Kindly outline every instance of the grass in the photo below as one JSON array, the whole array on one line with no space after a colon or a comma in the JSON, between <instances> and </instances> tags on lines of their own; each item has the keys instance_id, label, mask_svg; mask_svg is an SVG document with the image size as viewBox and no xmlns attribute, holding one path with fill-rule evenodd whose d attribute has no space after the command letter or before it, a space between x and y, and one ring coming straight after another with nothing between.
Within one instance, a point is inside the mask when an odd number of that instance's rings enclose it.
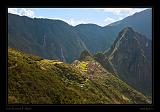
<instances>
[{"instance_id":1,"label":"grass","mask_svg":"<svg viewBox=\"0 0 160 112\"><path fill-rule=\"evenodd\" d=\"M108 73L103 71L105 71L102 66L96 69L96 71L94 74L94 80L90 79L87 73L87 64L95 61L79 61L78 65L72 65L61 62L57 60L47 60L36 56L32 56L13 49L8 49L8 103L11 104L114 104L121 103L119 104L128 103L149 103L148 99L142 94L133 89L125 83L113 75ZM87 74L84 77L84 71ZM81 69L77 69L78 66Z\"/></svg>"}]
</instances>

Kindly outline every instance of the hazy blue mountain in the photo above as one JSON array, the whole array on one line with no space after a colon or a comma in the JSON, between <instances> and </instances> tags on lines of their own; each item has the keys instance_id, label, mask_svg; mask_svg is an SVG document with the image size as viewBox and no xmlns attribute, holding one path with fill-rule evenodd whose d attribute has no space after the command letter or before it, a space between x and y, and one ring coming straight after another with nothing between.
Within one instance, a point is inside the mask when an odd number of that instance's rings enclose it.
<instances>
[{"instance_id":1,"label":"hazy blue mountain","mask_svg":"<svg viewBox=\"0 0 160 112\"><path fill-rule=\"evenodd\" d=\"M125 27L132 27L135 31L139 32L147 37L147 38L152 39L152 11L151 9L147 9L138 13L136 13L121 20L113 23L104 27L99 26L94 24L82 24L75 26L75 28L80 38L83 40L84 44L86 44L87 48L93 53L100 52L100 51L102 52L110 47L113 43L116 38L117 34Z\"/></svg>"},{"instance_id":2,"label":"hazy blue mountain","mask_svg":"<svg viewBox=\"0 0 160 112\"><path fill-rule=\"evenodd\" d=\"M8 39L9 47L11 47L19 49L27 53L29 53L40 56L44 58L53 59L57 59L65 61L70 62L78 58L81 51L85 49L85 46L80 39L74 30L74 27L73 27L66 23L62 21L58 20L40 19L34 18L34 19L22 16L15 15L11 14L8 14Z\"/></svg>"},{"instance_id":3,"label":"hazy blue mountain","mask_svg":"<svg viewBox=\"0 0 160 112\"><path fill-rule=\"evenodd\" d=\"M86 50L92 53L103 52L108 50L108 49L113 43L116 38L117 35L124 27L129 26L133 27L133 29L145 35L146 37L151 39L152 29L152 14L152 10L151 9L147 9L147 10L137 13L122 20L103 27L93 24L81 24L74 27L60 20L39 19L35 18L33 19L28 17L15 15L13 14L8 14L8 42L10 47L16 48L31 54L40 56L44 58L53 59L57 59L62 60L67 62L71 62L79 57L81 51Z\"/></svg>"},{"instance_id":4,"label":"hazy blue mountain","mask_svg":"<svg viewBox=\"0 0 160 112\"><path fill-rule=\"evenodd\" d=\"M125 27L131 27L135 30L146 36L148 39L152 39L152 9L146 9L146 10L139 12L127 17L122 20L118 21L108 25L107 27L109 26L116 27L118 27L116 28L120 30L118 32L124 28Z\"/></svg>"},{"instance_id":5,"label":"hazy blue mountain","mask_svg":"<svg viewBox=\"0 0 160 112\"><path fill-rule=\"evenodd\" d=\"M107 30L102 27L95 24L81 24L76 26L75 27L75 28L77 32L77 33L82 40L85 44L88 49L93 53L95 53L99 51L103 51L107 48L109 48L114 40L113 35L111 32L112 32L111 29L108 28Z\"/></svg>"}]
</instances>

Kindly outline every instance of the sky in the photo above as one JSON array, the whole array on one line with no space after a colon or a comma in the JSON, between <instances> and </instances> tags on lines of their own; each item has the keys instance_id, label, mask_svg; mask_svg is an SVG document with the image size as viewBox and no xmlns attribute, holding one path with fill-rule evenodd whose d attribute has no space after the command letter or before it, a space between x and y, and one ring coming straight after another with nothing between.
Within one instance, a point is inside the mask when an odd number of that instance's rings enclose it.
<instances>
[{"instance_id":1,"label":"sky","mask_svg":"<svg viewBox=\"0 0 160 112\"><path fill-rule=\"evenodd\" d=\"M16 14L22 16L27 16L33 18L40 18L57 19L62 20L73 26L75 26L79 24L90 24L88 23L96 24L100 26L105 26L111 23L121 20L126 17L132 15L137 12L143 11L144 10L149 8L8 8L8 12L14 14Z\"/></svg>"}]
</instances>

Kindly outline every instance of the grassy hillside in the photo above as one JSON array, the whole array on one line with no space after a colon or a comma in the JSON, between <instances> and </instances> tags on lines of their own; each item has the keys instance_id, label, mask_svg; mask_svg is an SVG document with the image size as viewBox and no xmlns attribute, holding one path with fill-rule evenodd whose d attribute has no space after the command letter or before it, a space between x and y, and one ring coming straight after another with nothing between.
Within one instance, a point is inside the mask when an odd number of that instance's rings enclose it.
<instances>
[{"instance_id":1,"label":"grassy hillside","mask_svg":"<svg viewBox=\"0 0 160 112\"><path fill-rule=\"evenodd\" d=\"M68 64L55 60L51 60L43 59L39 57L29 55L13 49L8 48L8 103L11 104L70 104L123 104L128 103L133 104L133 103L137 104L152 103L149 99L139 92L138 92L116 77L107 71L97 62L93 60L85 61L80 61L76 60L73 64Z\"/></svg>"}]
</instances>

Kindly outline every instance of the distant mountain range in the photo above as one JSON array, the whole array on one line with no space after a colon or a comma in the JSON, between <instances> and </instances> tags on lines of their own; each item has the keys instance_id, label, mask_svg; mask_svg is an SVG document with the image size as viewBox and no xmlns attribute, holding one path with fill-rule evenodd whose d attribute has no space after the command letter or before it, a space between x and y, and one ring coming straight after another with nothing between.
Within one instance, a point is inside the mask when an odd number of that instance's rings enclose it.
<instances>
[{"instance_id":1,"label":"distant mountain range","mask_svg":"<svg viewBox=\"0 0 160 112\"><path fill-rule=\"evenodd\" d=\"M147 38L152 39L152 11L151 9L147 9L147 10L137 13L122 20L103 27L93 24L81 24L74 27L60 20L56 20L42 19L35 18L33 19L28 17L15 15L9 13L8 16L8 43L9 47L16 48L25 52L28 53L43 57L43 58L52 59L57 59L62 61L71 62L78 58L83 50L86 50L92 53L103 52L109 48L113 43L116 38L117 34L125 27L127 26L131 26L134 30L139 32L145 35Z\"/></svg>"},{"instance_id":2,"label":"distant mountain range","mask_svg":"<svg viewBox=\"0 0 160 112\"><path fill-rule=\"evenodd\" d=\"M132 27L134 30L139 32L144 35L149 39L152 40L152 11L151 9L147 9L138 13L136 13L121 20L110 24L107 26L117 27L117 28L122 30L125 27Z\"/></svg>"},{"instance_id":3,"label":"distant mountain range","mask_svg":"<svg viewBox=\"0 0 160 112\"><path fill-rule=\"evenodd\" d=\"M78 57L79 57L80 52L85 49L85 44L82 43L82 42L76 33L73 27L64 22L59 20L39 19L30 19L32 18L17 16L19 15L8 14L8 43L9 47L16 48L25 52L28 53L39 56L49 59L58 59L60 60L69 62L74 60Z\"/></svg>"},{"instance_id":4,"label":"distant mountain range","mask_svg":"<svg viewBox=\"0 0 160 112\"><path fill-rule=\"evenodd\" d=\"M152 11L151 9L147 9L147 10L142 11L138 13L136 13L121 20L108 25L104 27L101 27L97 25L93 24L82 24L75 26L75 28L79 36L86 45L91 52L94 53L95 53L99 51L103 51L102 52L111 46L117 35L123 28L128 27L132 27L134 30L139 32L144 35L149 39L152 40Z\"/></svg>"}]
</instances>

